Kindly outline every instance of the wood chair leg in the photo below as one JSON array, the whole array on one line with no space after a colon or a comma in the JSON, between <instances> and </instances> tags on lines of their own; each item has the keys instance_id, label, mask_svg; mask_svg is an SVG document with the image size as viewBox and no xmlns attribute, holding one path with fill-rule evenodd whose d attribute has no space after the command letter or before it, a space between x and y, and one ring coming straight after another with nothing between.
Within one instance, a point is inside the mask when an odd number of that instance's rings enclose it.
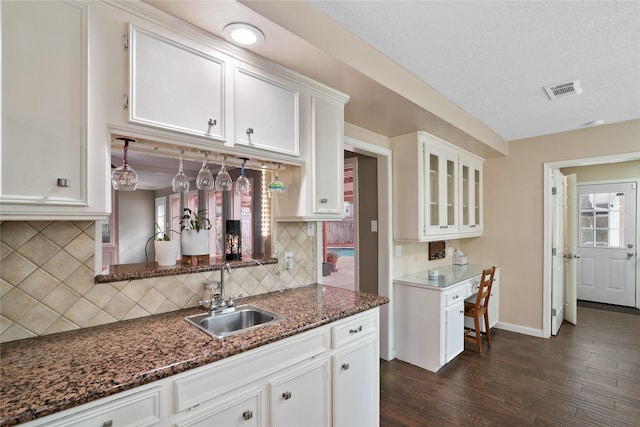
<instances>
[{"instance_id":1,"label":"wood chair leg","mask_svg":"<svg viewBox=\"0 0 640 427\"><path fill-rule=\"evenodd\" d=\"M491 334L489 326L489 321L488 314L486 311L484 314L484 321L486 334L487 340L487 344L490 349L491 346Z\"/></svg>"},{"instance_id":2,"label":"wood chair leg","mask_svg":"<svg viewBox=\"0 0 640 427\"><path fill-rule=\"evenodd\" d=\"M478 316L474 317L474 322L477 348L480 355L482 352L481 336L481 332L479 318Z\"/></svg>"}]
</instances>

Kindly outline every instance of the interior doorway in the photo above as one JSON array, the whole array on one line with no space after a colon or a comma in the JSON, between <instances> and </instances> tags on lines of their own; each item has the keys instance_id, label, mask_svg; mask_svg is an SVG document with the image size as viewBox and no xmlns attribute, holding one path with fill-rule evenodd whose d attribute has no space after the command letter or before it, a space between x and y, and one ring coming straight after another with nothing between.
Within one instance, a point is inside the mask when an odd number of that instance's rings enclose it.
<instances>
[{"instance_id":1,"label":"interior doorway","mask_svg":"<svg viewBox=\"0 0 640 427\"><path fill-rule=\"evenodd\" d=\"M580 300L631 307L636 307L636 291L635 287L636 269L636 208L637 186L635 182L617 182L604 184L578 185L579 204L578 251L580 258L580 266L578 270L577 297Z\"/></svg>"},{"instance_id":2,"label":"interior doorway","mask_svg":"<svg viewBox=\"0 0 640 427\"><path fill-rule=\"evenodd\" d=\"M323 284L356 291L359 290L358 281L358 172L358 157L351 157L344 160L344 172L343 176L344 194L343 207L344 217L342 221L325 221L322 226L324 259L323 268Z\"/></svg>"},{"instance_id":3,"label":"interior doorway","mask_svg":"<svg viewBox=\"0 0 640 427\"><path fill-rule=\"evenodd\" d=\"M640 160L640 152L606 156L550 162L544 163L543 169L544 185L544 191L543 195L544 205L543 256L543 319L542 337L551 337L553 296L552 288L553 264L553 236L552 223L554 206L552 198L553 176L553 171L557 169L572 168L597 165L618 164L622 162L630 162ZM640 296L640 269L636 269L635 292ZM635 250L640 239L638 235L639 227L635 237ZM636 223L640 222L638 209L635 217ZM636 308L640 308L640 302L636 300ZM633 254L637 259L637 249ZM635 179L636 186L639 180Z\"/></svg>"}]
</instances>

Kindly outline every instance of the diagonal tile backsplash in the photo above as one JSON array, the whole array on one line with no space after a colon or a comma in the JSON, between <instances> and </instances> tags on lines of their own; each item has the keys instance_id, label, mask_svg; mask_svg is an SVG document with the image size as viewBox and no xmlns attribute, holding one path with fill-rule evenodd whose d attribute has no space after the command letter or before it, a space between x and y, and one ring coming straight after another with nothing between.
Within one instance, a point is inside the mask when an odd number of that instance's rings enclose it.
<instances>
[{"instance_id":1,"label":"diagonal tile backsplash","mask_svg":"<svg viewBox=\"0 0 640 427\"><path fill-rule=\"evenodd\" d=\"M0 223L0 342L5 342L119 321L196 306L208 294L202 284L219 281L220 271L178 275L102 284L94 284L95 227L100 225L90 221L8 221ZM306 236L306 223L277 223L277 245L281 260L278 264L233 269L227 280L226 295L247 296L315 283L315 236ZM284 270L284 252L294 253L294 267L290 270Z\"/></svg>"}]
</instances>

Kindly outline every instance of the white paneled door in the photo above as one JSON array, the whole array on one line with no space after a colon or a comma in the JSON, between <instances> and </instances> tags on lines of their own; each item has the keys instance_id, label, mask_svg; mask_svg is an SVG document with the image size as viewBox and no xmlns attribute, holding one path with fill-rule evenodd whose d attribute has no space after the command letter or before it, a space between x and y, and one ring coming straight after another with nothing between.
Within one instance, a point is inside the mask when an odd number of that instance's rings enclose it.
<instances>
[{"instance_id":1,"label":"white paneled door","mask_svg":"<svg viewBox=\"0 0 640 427\"><path fill-rule=\"evenodd\" d=\"M552 243L553 247L552 254L552 335L557 335L564 318L564 300L565 296L564 283L564 279L565 273L564 269L565 227L565 208L566 204L565 193L565 177L558 169L554 169L552 177L553 183L553 193L552 198L553 202L552 225Z\"/></svg>"},{"instance_id":2,"label":"white paneled door","mask_svg":"<svg viewBox=\"0 0 640 427\"><path fill-rule=\"evenodd\" d=\"M578 236L578 252L581 258L578 270L578 299L583 300L625 306L636 306L636 262L637 258L636 237L636 210L637 184L634 182L601 184L585 185L578 185L579 213Z\"/></svg>"}]
</instances>

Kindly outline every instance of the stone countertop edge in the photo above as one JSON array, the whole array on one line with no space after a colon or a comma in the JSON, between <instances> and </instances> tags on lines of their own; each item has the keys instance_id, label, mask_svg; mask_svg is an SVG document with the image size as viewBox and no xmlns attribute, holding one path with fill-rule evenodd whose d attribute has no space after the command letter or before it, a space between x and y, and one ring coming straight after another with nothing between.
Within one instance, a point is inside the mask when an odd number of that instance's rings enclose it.
<instances>
[{"instance_id":1,"label":"stone countertop edge","mask_svg":"<svg viewBox=\"0 0 640 427\"><path fill-rule=\"evenodd\" d=\"M125 264L109 266L109 272L104 274L97 275L94 280L96 284L142 279L157 277L213 271L220 270L223 263L229 263L232 268L257 267L261 265L264 266L278 263L278 258L265 258L231 261L227 261L221 258L211 258L211 262L207 264L190 265L179 262L172 266L158 266L156 262L150 263Z\"/></svg>"},{"instance_id":2,"label":"stone countertop edge","mask_svg":"<svg viewBox=\"0 0 640 427\"><path fill-rule=\"evenodd\" d=\"M284 315L284 321L221 339L214 338L187 323L183 317L203 312L201 308L192 308L77 330L5 343L0 348L0 426L16 425L52 414L211 363L318 327L388 303L390 298L316 284L236 300L238 305L249 304Z\"/></svg>"}]
</instances>

